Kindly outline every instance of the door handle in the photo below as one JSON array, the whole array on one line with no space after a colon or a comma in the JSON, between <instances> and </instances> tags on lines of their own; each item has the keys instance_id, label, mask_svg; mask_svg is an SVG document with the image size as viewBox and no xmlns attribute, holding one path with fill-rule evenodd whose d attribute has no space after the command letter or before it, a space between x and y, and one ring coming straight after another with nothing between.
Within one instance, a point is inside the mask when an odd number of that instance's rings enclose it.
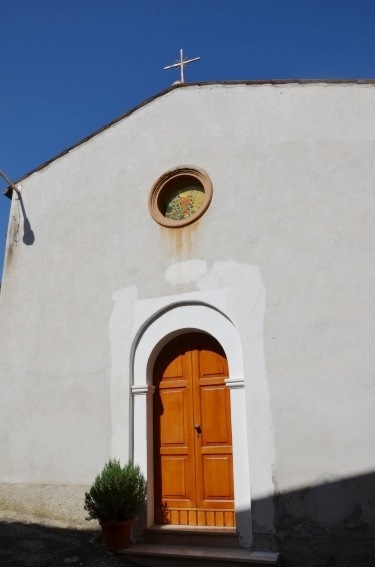
<instances>
[{"instance_id":1,"label":"door handle","mask_svg":"<svg viewBox=\"0 0 375 567\"><path fill-rule=\"evenodd\" d=\"M198 437L201 432L201 428L200 424L196 424L195 423L194 428L196 431L198 435Z\"/></svg>"}]
</instances>

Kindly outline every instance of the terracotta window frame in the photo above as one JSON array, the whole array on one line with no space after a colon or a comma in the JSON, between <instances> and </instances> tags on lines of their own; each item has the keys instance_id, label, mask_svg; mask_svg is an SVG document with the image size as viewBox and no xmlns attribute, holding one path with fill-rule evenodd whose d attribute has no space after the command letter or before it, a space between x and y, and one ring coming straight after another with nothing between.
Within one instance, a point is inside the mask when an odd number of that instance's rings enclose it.
<instances>
[{"instance_id":1,"label":"terracotta window frame","mask_svg":"<svg viewBox=\"0 0 375 567\"><path fill-rule=\"evenodd\" d=\"M212 199L213 188L211 180L208 174L201 168L190 166L180 166L166 172L160 176L153 186L149 195L148 205L151 216L158 224L168 228L180 228L193 223L203 215L209 206ZM198 182L202 187L204 192L204 198L202 204L198 210L187 218L179 220L168 219L164 215L161 209L161 202L163 194L171 188L174 184L189 178L194 182Z\"/></svg>"}]
</instances>

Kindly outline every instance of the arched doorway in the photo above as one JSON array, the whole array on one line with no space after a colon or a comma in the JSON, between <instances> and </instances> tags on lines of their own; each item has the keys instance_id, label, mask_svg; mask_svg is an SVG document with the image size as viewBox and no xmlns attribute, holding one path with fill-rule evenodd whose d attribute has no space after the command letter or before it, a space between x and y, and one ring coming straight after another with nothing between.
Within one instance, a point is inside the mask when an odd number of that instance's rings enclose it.
<instances>
[{"instance_id":1,"label":"arched doorway","mask_svg":"<svg viewBox=\"0 0 375 567\"><path fill-rule=\"evenodd\" d=\"M228 365L224 351L218 341L208 334L199 332L189 332L175 337L159 353L154 366L153 426L154 432L154 490L155 506L154 515L156 524L166 524L198 526L235 527L235 516L230 394L225 382L228 378Z\"/></svg>"},{"instance_id":2,"label":"arched doorway","mask_svg":"<svg viewBox=\"0 0 375 567\"><path fill-rule=\"evenodd\" d=\"M187 301L166 306L165 310L161 310L159 304L157 310L152 302L149 312L147 311L134 339L132 361L132 384L131 389L133 397L132 420L132 432L133 436L131 452L133 458L147 474L148 486L147 511L147 528L155 525L154 510L154 427L153 423L154 373L155 363L162 349L176 337L189 332L202 332L215 338L224 349L227 357L229 369L229 378L225 384L230 391L234 486L236 517L236 529L240 538L240 547L249 548L252 543L252 527L251 506L249 444L246 411L245 384L241 343L237 329L230 318L211 305Z\"/></svg>"}]
</instances>

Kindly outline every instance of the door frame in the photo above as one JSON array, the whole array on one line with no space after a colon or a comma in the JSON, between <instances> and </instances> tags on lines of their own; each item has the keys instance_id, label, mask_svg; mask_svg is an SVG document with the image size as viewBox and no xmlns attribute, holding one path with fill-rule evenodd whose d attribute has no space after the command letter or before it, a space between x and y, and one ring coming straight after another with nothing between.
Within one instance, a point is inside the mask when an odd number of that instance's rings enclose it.
<instances>
[{"instance_id":1,"label":"door frame","mask_svg":"<svg viewBox=\"0 0 375 567\"><path fill-rule=\"evenodd\" d=\"M153 394L155 389L153 383L153 374L154 364L161 349L172 339L180 334L188 332L205 332L213 336L221 345L225 352L228 361L229 377L225 382L230 390L232 431L234 486L236 528L240 538L240 547L249 548L252 543L250 473L246 412L245 387L241 345L238 333L232 322L219 310L209 305L194 301L171 305L149 318L138 334L133 344L132 384L131 389L133 396L132 419L133 442L132 453L134 459L146 473L148 482L147 515L147 526L152 526L154 522L153 465Z\"/></svg>"}]
</instances>

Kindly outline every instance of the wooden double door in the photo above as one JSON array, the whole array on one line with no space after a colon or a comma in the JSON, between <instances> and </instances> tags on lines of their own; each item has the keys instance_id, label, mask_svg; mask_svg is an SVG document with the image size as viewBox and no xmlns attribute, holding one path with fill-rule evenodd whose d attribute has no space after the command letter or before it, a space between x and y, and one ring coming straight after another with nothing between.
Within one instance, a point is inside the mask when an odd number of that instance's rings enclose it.
<instances>
[{"instance_id":1,"label":"wooden double door","mask_svg":"<svg viewBox=\"0 0 375 567\"><path fill-rule=\"evenodd\" d=\"M228 366L224 351L212 336L201 333L188 333L175 338L162 350L155 364L154 379L155 388L153 413L154 417L154 464L155 524L163 524L235 527L230 397L225 381L228 376Z\"/></svg>"}]
</instances>

